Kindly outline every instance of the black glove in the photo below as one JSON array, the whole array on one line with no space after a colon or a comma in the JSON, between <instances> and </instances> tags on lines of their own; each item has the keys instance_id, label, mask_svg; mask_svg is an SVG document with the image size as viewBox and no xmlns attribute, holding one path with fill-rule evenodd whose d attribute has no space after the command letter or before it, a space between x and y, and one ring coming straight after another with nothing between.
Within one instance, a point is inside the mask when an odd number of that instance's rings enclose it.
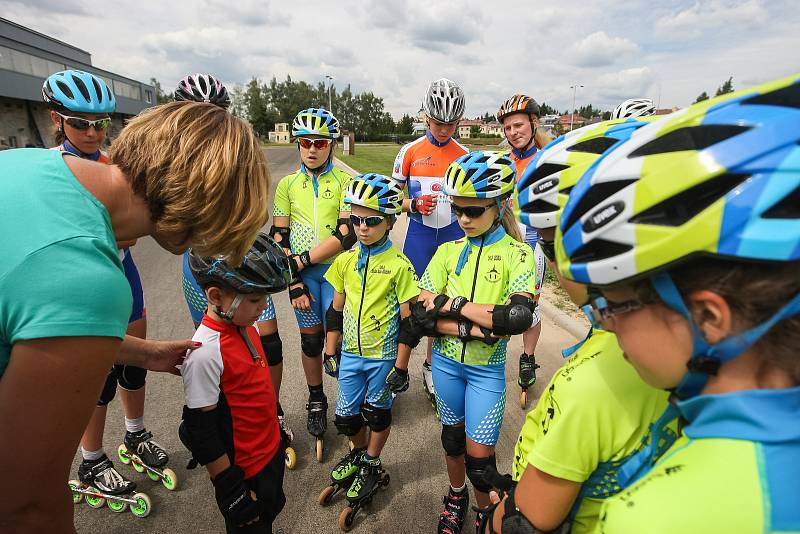
<instances>
[{"instance_id":1,"label":"black glove","mask_svg":"<svg viewBox=\"0 0 800 534\"><path fill-rule=\"evenodd\" d=\"M387 376L386 382L390 390L395 393L400 393L406 391L409 387L409 377L408 370L403 370L394 366Z\"/></svg>"},{"instance_id":2,"label":"black glove","mask_svg":"<svg viewBox=\"0 0 800 534\"><path fill-rule=\"evenodd\" d=\"M332 355L327 353L324 355L323 366L325 373L334 378L338 378L339 372L339 366L341 358L341 352L337 350L335 354Z\"/></svg>"},{"instance_id":3,"label":"black glove","mask_svg":"<svg viewBox=\"0 0 800 534\"><path fill-rule=\"evenodd\" d=\"M238 526L242 526L259 518L260 511L258 505L251 497L249 490L244 482L244 472L238 465L232 465L216 476L213 481L217 503L222 514L230 521Z\"/></svg>"}]
</instances>

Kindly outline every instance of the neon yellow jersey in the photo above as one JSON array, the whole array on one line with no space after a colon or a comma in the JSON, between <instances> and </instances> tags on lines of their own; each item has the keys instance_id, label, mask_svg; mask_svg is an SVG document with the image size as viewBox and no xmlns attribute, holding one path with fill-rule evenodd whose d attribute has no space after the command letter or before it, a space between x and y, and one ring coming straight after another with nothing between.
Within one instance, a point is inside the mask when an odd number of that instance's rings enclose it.
<instances>
[{"instance_id":1,"label":"neon yellow jersey","mask_svg":"<svg viewBox=\"0 0 800 534\"><path fill-rule=\"evenodd\" d=\"M340 212L350 211L349 205L344 202L347 187L351 179L350 175L339 169L331 166L329 170L314 178L305 172L303 167L293 174L282 177L276 189L273 216L290 217L290 248L293 253L298 254L313 249L333 234ZM331 263L332 257L321 263Z\"/></svg>"},{"instance_id":2,"label":"neon yellow jersey","mask_svg":"<svg viewBox=\"0 0 800 534\"><path fill-rule=\"evenodd\" d=\"M359 243L354 249L340 253L324 276L336 291L345 295L343 339L343 351L366 358L392 360L397 357L399 323L400 319L399 305L417 297L420 291L417 286L418 281L413 266L406 256L388 241L370 250ZM359 255L363 264L359 270Z\"/></svg>"},{"instance_id":3,"label":"neon yellow jersey","mask_svg":"<svg viewBox=\"0 0 800 534\"><path fill-rule=\"evenodd\" d=\"M572 534L591 532L595 528L603 501L620 491L616 476L616 468L632 454L641 448L651 423L655 422L667 407L668 393L648 386L625 359L614 334L595 329L591 335L554 375L534 408L528 414L515 446L513 478L518 481L528 464L552 476L584 484L597 470L602 470L602 482L582 489L585 495L573 510ZM648 531L634 528L626 532Z\"/></svg>"},{"instance_id":4,"label":"neon yellow jersey","mask_svg":"<svg viewBox=\"0 0 800 534\"><path fill-rule=\"evenodd\" d=\"M530 247L515 240L501 229L502 235L496 242L479 247L473 243L475 238L444 243L437 250L420 280L420 288L436 294L443 293L451 297L462 296L477 304L505 304L512 293L527 293L535 297L536 292L534 258ZM434 341L433 349L446 357L471 365L497 365L505 363L507 340L500 340L492 346L477 340L465 342L454 336L441 336ZM470 247L469 254L459 273L455 273L466 245Z\"/></svg>"}]
</instances>

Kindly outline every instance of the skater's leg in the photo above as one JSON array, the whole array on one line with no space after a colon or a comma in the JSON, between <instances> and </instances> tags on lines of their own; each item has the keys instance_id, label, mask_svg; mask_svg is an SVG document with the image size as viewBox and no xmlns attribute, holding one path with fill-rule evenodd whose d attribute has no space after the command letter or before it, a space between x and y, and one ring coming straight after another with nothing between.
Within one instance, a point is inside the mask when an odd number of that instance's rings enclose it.
<instances>
[{"instance_id":1,"label":"skater's leg","mask_svg":"<svg viewBox=\"0 0 800 534\"><path fill-rule=\"evenodd\" d=\"M304 328L300 328L302 359L302 365L306 377L306 381L309 386L322 386L322 372L323 364L321 356L322 354L324 334L322 323L315 326Z\"/></svg>"},{"instance_id":2,"label":"skater's leg","mask_svg":"<svg viewBox=\"0 0 800 534\"><path fill-rule=\"evenodd\" d=\"M479 508L485 508L490 504L488 492L491 488L484 482L482 473L487 465L495 465L495 460L494 453L495 447L479 444L467 438L467 452L464 464L467 475L473 487L477 504Z\"/></svg>"},{"instance_id":3,"label":"skater's leg","mask_svg":"<svg viewBox=\"0 0 800 534\"><path fill-rule=\"evenodd\" d=\"M282 342L279 335L277 321L273 316L271 319L263 320L259 320L256 324L269 367L270 374L277 399L280 400L280 390L282 381L283 361L283 351ZM266 315L262 314L262 318Z\"/></svg>"}]
</instances>

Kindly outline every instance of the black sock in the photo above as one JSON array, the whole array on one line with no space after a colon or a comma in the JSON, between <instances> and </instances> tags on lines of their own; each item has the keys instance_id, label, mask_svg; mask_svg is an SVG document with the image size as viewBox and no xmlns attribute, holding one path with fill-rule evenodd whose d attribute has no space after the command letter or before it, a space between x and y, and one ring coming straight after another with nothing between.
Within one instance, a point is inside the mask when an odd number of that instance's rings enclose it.
<instances>
[{"instance_id":1,"label":"black sock","mask_svg":"<svg viewBox=\"0 0 800 534\"><path fill-rule=\"evenodd\" d=\"M308 384L308 387L310 394L309 400L313 401L320 401L325 398L322 384L314 386Z\"/></svg>"}]
</instances>

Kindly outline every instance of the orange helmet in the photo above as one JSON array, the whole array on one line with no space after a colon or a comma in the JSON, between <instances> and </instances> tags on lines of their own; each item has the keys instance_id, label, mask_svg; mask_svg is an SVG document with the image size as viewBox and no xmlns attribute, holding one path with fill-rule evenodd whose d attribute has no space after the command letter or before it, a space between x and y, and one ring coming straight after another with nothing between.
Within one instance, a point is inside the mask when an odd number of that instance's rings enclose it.
<instances>
[{"instance_id":1,"label":"orange helmet","mask_svg":"<svg viewBox=\"0 0 800 534\"><path fill-rule=\"evenodd\" d=\"M496 115L498 122L502 122L505 117L515 113L523 113L539 117L540 109L536 101L531 97L521 94L517 94L506 100L501 106Z\"/></svg>"}]
</instances>

